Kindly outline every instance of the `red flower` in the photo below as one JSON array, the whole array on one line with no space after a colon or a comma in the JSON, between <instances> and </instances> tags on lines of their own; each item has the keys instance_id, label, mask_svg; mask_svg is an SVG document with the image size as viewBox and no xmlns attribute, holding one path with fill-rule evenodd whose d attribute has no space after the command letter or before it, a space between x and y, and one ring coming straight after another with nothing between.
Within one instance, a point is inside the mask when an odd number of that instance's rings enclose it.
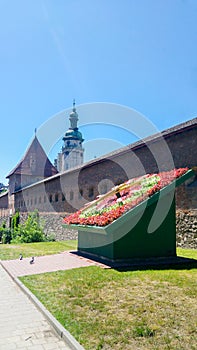
<instances>
[{"instance_id":1,"label":"red flower","mask_svg":"<svg viewBox=\"0 0 197 350\"><path fill-rule=\"evenodd\" d=\"M158 174L148 174L135 179L129 180L125 183L120 185L120 190L116 188L119 193L119 199L117 202L117 197L113 191L109 192L109 195L102 199L102 197L93 203L90 211L90 206L74 213L63 219L66 224L77 224L84 225L101 226L105 226L109 224L118 218L124 213L136 206L147 198L160 191L160 189L170 184L172 181L181 176L189 170L188 168L179 168L166 172L162 172ZM121 206L119 201L121 198ZM145 181L145 186L143 182L143 181ZM151 184L153 184L151 188Z\"/></svg>"}]
</instances>

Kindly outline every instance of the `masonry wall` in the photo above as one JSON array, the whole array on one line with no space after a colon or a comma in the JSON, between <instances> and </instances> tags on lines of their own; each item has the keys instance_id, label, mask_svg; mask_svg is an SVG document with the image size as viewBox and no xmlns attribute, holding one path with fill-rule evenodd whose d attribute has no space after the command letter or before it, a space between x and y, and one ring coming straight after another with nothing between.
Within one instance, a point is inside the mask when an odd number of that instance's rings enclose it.
<instances>
[{"instance_id":1,"label":"masonry wall","mask_svg":"<svg viewBox=\"0 0 197 350\"><path fill-rule=\"evenodd\" d=\"M8 209L8 193L4 194L4 193L0 195L0 210L3 209Z\"/></svg>"},{"instance_id":2,"label":"masonry wall","mask_svg":"<svg viewBox=\"0 0 197 350\"><path fill-rule=\"evenodd\" d=\"M92 200L99 194L106 192L115 185L125 181L130 178L142 175L141 174L168 170L174 167L193 167L197 165L196 153L197 135L197 126L188 128L182 132L165 135L166 143L160 138L147 142L147 144L139 143L131 147L126 147L121 151L101 159L95 160L78 168L55 176L30 186L15 193L15 210L20 210L21 212L32 211L36 209L43 212L72 212L82 207L88 202ZM185 209L193 209L197 208L197 204L196 185L186 184L177 189L177 207ZM171 154L173 157L174 164L172 164ZM195 183L195 177L191 180ZM168 144L169 150L166 148Z\"/></svg>"},{"instance_id":3,"label":"masonry wall","mask_svg":"<svg viewBox=\"0 0 197 350\"><path fill-rule=\"evenodd\" d=\"M51 233L55 231L59 238L63 237L65 233L59 224L62 213L70 213L82 207L88 202L93 199L99 194L107 192L113 186L134 177L147 173L169 170L175 167L197 167L196 145L197 143L197 125L194 124L179 130L164 134L164 138L152 138L145 143L138 142L119 151L113 153L100 159L96 159L77 168L41 181L15 193L15 209L23 213L37 209L47 218L47 225L46 231ZM197 177L194 176L190 181L179 187L176 191L176 200L178 209L191 211L197 209ZM185 216L179 216L178 233L180 230L180 222L185 220ZM0 207L4 206L0 199Z\"/></svg>"}]
</instances>

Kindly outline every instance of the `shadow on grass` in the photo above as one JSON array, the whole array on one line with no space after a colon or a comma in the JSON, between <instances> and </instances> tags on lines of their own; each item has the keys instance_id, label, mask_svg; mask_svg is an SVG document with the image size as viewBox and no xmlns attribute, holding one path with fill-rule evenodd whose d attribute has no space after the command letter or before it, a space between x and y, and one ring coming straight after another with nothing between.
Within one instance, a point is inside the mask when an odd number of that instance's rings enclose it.
<instances>
[{"instance_id":1,"label":"shadow on grass","mask_svg":"<svg viewBox=\"0 0 197 350\"><path fill-rule=\"evenodd\" d=\"M102 267L111 268L121 272L129 271L142 270L167 270L171 269L176 270L182 270L186 269L188 270L193 269L197 269L197 260L195 259L177 256L173 257L167 257L145 258L147 259L141 258L135 259L135 258L127 260L119 260L113 261L106 258L97 256L92 254L84 253L76 251L73 251L70 253L90 260L105 265Z\"/></svg>"}]
</instances>

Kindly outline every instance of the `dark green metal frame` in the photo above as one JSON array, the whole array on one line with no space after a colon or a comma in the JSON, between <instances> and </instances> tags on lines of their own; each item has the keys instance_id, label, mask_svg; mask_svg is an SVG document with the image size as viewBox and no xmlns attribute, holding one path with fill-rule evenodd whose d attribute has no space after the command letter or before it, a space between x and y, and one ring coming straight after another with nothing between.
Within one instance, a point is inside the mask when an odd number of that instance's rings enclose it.
<instances>
[{"instance_id":1,"label":"dark green metal frame","mask_svg":"<svg viewBox=\"0 0 197 350\"><path fill-rule=\"evenodd\" d=\"M72 228L78 229L78 251L83 254L95 256L100 259L107 259L111 261L127 261L138 258L172 257L176 257L176 225L175 202L175 188L195 174L190 169L188 172L165 187L159 192L154 195L126 213L109 225L104 227L75 225L68 225ZM158 199L160 207L168 208L164 219L153 233L149 233L149 225L158 204Z\"/></svg>"}]
</instances>

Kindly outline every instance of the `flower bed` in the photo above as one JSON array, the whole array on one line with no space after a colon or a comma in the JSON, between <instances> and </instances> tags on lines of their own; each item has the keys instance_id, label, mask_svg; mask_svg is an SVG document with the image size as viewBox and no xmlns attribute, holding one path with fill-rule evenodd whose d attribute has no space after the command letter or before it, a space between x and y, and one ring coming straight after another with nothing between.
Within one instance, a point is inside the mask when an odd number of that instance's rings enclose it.
<instances>
[{"instance_id":1,"label":"flower bed","mask_svg":"<svg viewBox=\"0 0 197 350\"><path fill-rule=\"evenodd\" d=\"M149 197L158 192L164 187L170 184L171 182L180 177L188 171L188 168L179 168L166 172L162 172L158 174L147 174L143 176L129 180L113 188L106 194L98 196L96 200L90 203L84 208L64 218L64 224L73 224L95 226L105 226L111 223L125 213L139 204Z\"/></svg>"}]
</instances>

